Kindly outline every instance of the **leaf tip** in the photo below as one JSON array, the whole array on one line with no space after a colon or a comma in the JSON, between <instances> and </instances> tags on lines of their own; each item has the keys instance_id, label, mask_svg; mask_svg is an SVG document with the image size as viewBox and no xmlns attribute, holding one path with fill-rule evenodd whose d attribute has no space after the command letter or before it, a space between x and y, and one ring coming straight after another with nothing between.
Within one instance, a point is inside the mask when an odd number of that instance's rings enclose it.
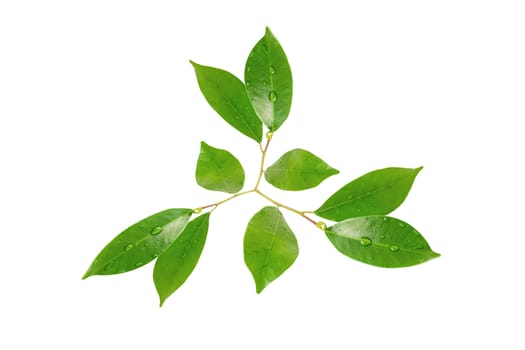
<instances>
[{"instance_id":1,"label":"leaf tip","mask_svg":"<svg viewBox=\"0 0 525 350\"><path fill-rule=\"evenodd\" d=\"M420 172L420 171L425 167L421 166L417 168L415 168L416 174Z\"/></svg>"}]
</instances>

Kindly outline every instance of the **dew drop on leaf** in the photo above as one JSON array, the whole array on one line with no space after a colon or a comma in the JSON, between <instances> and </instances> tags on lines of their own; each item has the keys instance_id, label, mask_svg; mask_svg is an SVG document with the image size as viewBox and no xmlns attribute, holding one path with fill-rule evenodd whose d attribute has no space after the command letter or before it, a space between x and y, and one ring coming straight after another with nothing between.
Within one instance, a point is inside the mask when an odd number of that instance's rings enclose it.
<instances>
[{"instance_id":1,"label":"dew drop on leaf","mask_svg":"<svg viewBox=\"0 0 525 350\"><path fill-rule=\"evenodd\" d=\"M251 82L250 81L246 81L245 84L248 88L251 84Z\"/></svg>"},{"instance_id":2,"label":"dew drop on leaf","mask_svg":"<svg viewBox=\"0 0 525 350\"><path fill-rule=\"evenodd\" d=\"M247 72L250 72L252 68L251 66L247 66L246 69Z\"/></svg>"},{"instance_id":3,"label":"dew drop on leaf","mask_svg":"<svg viewBox=\"0 0 525 350\"><path fill-rule=\"evenodd\" d=\"M391 245L389 248L391 252L398 252L400 248L396 245Z\"/></svg>"},{"instance_id":4,"label":"dew drop on leaf","mask_svg":"<svg viewBox=\"0 0 525 350\"><path fill-rule=\"evenodd\" d=\"M382 234L378 237L381 239L385 239L385 235L383 234Z\"/></svg>"},{"instance_id":5,"label":"dew drop on leaf","mask_svg":"<svg viewBox=\"0 0 525 350\"><path fill-rule=\"evenodd\" d=\"M275 73L276 71L274 67L272 66L270 66L269 71L270 75L276 74Z\"/></svg>"},{"instance_id":6,"label":"dew drop on leaf","mask_svg":"<svg viewBox=\"0 0 525 350\"><path fill-rule=\"evenodd\" d=\"M277 99L277 95L275 91L271 91L269 94L269 99L271 102L275 102Z\"/></svg>"},{"instance_id":7,"label":"dew drop on leaf","mask_svg":"<svg viewBox=\"0 0 525 350\"><path fill-rule=\"evenodd\" d=\"M401 227L405 227L406 226L402 223L399 223L400 228Z\"/></svg>"},{"instance_id":8,"label":"dew drop on leaf","mask_svg":"<svg viewBox=\"0 0 525 350\"><path fill-rule=\"evenodd\" d=\"M362 245L366 247L370 246L372 244L372 240L370 238L366 237L361 237L360 241L361 245Z\"/></svg>"},{"instance_id":9,"label":"dew drop on leaf","mask_svg":"<svg viewBox=\"0 0 525 350\"><path fill-rule=\"evenodd\" d=\"M152 244L150 242L146 242L145 244L144 242L144 247L146 247L146 248L150 246Z\"/></svg>"},{"instance_id":10,"label":"dew drop on leaf","mask_svg":"<svg viewBox=\"0 0 525 350\"><path fill-rule=\"evenodd\" d=\"M159 226L155 227L154 227L151 232L151 235L156 235L160 234L163 230L163 228Z\"/></svg>"},{"instance_id":11,"label":"dew drop on leaf","mask_svg":"<svg viewBox=\"0 0 525 350\"><path fill-rule=\"evenodd\" d=\"M134 245L133 244L129 244L125 246L124 251L129 251L133 249L134 247Z\"/></svg>"}]
</instances>

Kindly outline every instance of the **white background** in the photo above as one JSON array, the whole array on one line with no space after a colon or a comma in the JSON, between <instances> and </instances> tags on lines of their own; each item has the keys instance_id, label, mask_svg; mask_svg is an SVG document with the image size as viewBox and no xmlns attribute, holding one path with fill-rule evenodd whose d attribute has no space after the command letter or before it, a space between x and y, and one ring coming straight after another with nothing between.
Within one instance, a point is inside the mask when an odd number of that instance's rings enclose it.
<instances>
[{"instance_id":1,"label":"white background","mask_svg":"<svg viewBox=\"0 0 525 350\"><path fill-rule=\"evenodd\" d=\"M0 319L3 325L0 348L7 349L160 349L289 349L312 348L335 349L457 349L462 348L523 349L525 248L523 167L525 100L525 13L522 1L320 1L312 2L258 1L2 1L0 5L0 211L2 246L0 256ZM151 277L153 264L123 275L80 279L94 257L107 242L129 225L153 213L171 207L197 207L226 197L197 187L193 177L200 141L231 150L245 165L248 187L255 181L259 152L256 144L223 122L202 98L189 60L226 69L241 77L248 52L263 35L268 24L286 50L294 76L294 100L291 115L272 141L268 165L290 148L305 147L342 172L313 190L289 194L264 186L264 190L284 202L304 210L314 210L335 190L366 171L389 166L415 167L424 165L406 202L393 215L413 224L443 257L413 268L388 270L367 266L340 255L318 229L299 217L284 213L299 240L300 256L289 270L259 296L243 260L242 239L247 221L265 202L257 197L244 197L214 211L207 243L197 269L184 286L160 308Z\"/></svg>"}]
</instances>

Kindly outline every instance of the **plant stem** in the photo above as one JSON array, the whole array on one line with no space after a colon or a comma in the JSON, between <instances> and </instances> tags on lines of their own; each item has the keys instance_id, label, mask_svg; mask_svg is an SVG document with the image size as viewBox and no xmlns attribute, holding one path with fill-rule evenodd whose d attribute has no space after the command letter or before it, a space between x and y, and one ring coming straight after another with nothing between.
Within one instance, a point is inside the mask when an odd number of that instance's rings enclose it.
<instances>
[{"instance_id":1,"label":"plant stem","mask_svg":"<svg viewBox=\"0 0 525 350\"><path fill-rule=\"evenodd\" d=\"M259 190L255 190L254 192L255 192L264 198L278 207L280 207L288 210L295 213L304 218L313 224L317 226L317 222L314 220L305 215L305 212L300 211L294 208L288 206L276 201L270 197Z\"/></svg>"},{"instance_id":2,"label":"plant stem","mask_svg":"<svg viewBox=\"0 0 525 350\"><path fill-rule=\"evenodd\" d=\"M261 182L262 177L264 173L264 167L266 154L273 134L268 134L266 143L263 149L262 144L259 144L261 154L261 158L259 174L254 188L253 189L235 194L225 199L215 203L200 207L194 209L194 213L197 213L204 209L213 207L210 212L215 210L218 206L240 196L250 193L254 192L258 194L276 206L282 208L286 209L302 217L319 228L323 230L319 223L304 214L308 213L313 214L313 211L301 211L278 202L270 197L259 190L259 186Z\"/></svg>"},{"instance_id":3,"label":"plant stem","mask_svg":"<svg viewBox=\"0 0 525 350\"><path fill-rule=\"evenodd\" d=\"M250 193L255 192L255 189L237 193L225 199L215 203L200 207L197 207L201 209L206 209L212 207L213 207L212 211L216 209L218 206L231 200L240 196Z\"/></svg>"},{"instance_id":4,"label":"plant stem","mask_svg":"<svg viewBox=\"0 0 525 350\"><path fill-rule=\"evenodd\" d=\"M260 146L262 155L261 158L260 169L257 181L255 187L254 186L254 191L257 191L261 181L264 171L264 166L266 154L271 140L271 138L268 138L265 147L264 146L264 150L260 144Z\"/></svg>"}]
</instances>

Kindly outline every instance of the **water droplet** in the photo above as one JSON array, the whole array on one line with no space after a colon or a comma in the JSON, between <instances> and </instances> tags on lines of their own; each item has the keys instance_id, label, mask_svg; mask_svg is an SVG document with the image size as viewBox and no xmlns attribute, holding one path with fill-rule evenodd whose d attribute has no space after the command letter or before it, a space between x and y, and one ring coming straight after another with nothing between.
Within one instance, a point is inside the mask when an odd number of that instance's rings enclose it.
<instances>
[{"instance_id":1,"label":"water droplet","mask_svg":"<svg viewBox=\"0 0 525 350\"><path fill-rule=\"evenodd\" d=\"M277 100L277 95L275 91L271 91L269 94L269 99L272 103L273 102Z\"/></svg>"},{"instance_id":2,"label":"water droplet","mask_svg":"<svg viewBox=\"0 0 525 350\"><path fill-rule=\"evenodd\" d=\"M372 244L372 240L370 238L366 237L361 237L360 241L361 245L362 245L366 247L370 246Z\"/></svg>"},{"instance_id":3,"label":"water droplet","mask_svg":"<svg viewBox=\"0 0 525 350\"><path fill-rule=\"evenodd\" d=\"M316 225L318 228L324 231L327 229L327 225L323 222L319 221L321 222L317 222Z\"/></svg>"},{"instance_id":4,"label":"water droplet","mask_svg":"<svg viewBox=\"0 0 525 350\"><path fill-rule=\"evenodd\" d=\"M124 249L125 251L129 251L133 249L134 248L134 244L130 244L126 245Z\"/></svg>"},{"instance_id":5,"label":"water droplet","mask_svg":"<svg viewBox=\"0 0 525 350\"><path fill-rule=\"evenodd\" d=\"M391 252L397 252L401 249L396 245L390 245L389 249L390 249Z\"/></svg>"},{"instance_id":6,"label":"water droplet","mask_svg":"<svg viewBox=\"0 0 525 350\"><path fill-rule=\"evenodd\" d=\"M246 81L245 84L248 88L251 84L251 82L250 81Z\"/></svg>"},{"instance_id":7,"label":"water droplet","mask_svg":"<svg viewBox=\"0 0 525 350\"><path fill-rule=\"evenodd\" d=\"M159 226L155 227L154 227L151 232L151 235L156 235L160 234L163 230L163 228Z\"/></svg>"},{"instance_id":8,"label":"water droplet","mask_svg":"<svg viewBox=\"0 0 525 350\"><path fill-rule=\"evenodd\" d=\"M387 222L388 220L388 218L387 217L383 217L383 221Z\"/></svg>"},{"instance_id":9,"label":"water droplet","mask_svg":"<svg viewBox=\"0 0 525 350\"><path fill-rule=\"evenodd\" d=\"M385 239L385 235L383 234L382 234L378 237L381 239Z\"/></svg>"},{"instance_id":10,"label":"water droplet","mask_svg":"<svg viewBox=\"0 0 525 350\"><path fill-rule=\"evenodd\" d=\"M144 248L145 246L146 248L150 246L152 244L149 242L145 242L144 244Z\"/></svg>"},{"instance_id":11,"label":"water droplet","mask_svg":"<svg viewBox=\"0 0 525 350\"><path fill-rule=\"evenodd\" d=\"M275 73L276 71L274 67L272 66L270 66L269 71L270 75L276 74Z\"/></svg>"},{"instance_id":12,"label":"water droplet","mask_svg":"<svg viewBox=\"0 0 525 350\"><path fill-rule=\"evenodd\" d=\"M411 248L415 250L423 249L425 247L421 244L419 244L414 246Z\"/></svg>"},{"instance_id":13,"label":"water droplet","mask_svg":"<svg viewBox=\"0 0 525 350\"><path fill-rule=\"evenodd\" d=\"M246 69L247 72L250 72L252 68L251 66L247 66Z\"/></svg>"},{"instance_id":14,"label":"water droplet","mask_svg":"<svg viewBox=\"0 0 525 350\"><path fill-rule=\"evenodd\" d=\"M399 225L401 227L405 227L405 224L400 222Z\"/></svg>"},{"instance_id":15,"label":"water droplet","mask_svg":"<svg viewBox=\"0 0 525 350\"><path fill-rule=\"evenodd\" d=\"M139 262L135 264L135 267L139 267L143 265L143 263Z\"/></svg>"},{"instance_id":16,"label":"water droplet","mask_svg":"<svg viewBox=\"0 0 525 350\"><path fill-rule=\"evenodd\" d=\"M152 257L154 258L156 258L160 255L158 254L153 254Z\"/></svg>"},{"instance_id":17,"label":"water droplet","mask_svg":"<svg viewBox=\"0 0 525 350\"><path fill-rule=\"evenodd\" d=\"M263 81L263 86L266 86L267 84L267 82L265 81Z\"/></svg>"}]
</instances>

